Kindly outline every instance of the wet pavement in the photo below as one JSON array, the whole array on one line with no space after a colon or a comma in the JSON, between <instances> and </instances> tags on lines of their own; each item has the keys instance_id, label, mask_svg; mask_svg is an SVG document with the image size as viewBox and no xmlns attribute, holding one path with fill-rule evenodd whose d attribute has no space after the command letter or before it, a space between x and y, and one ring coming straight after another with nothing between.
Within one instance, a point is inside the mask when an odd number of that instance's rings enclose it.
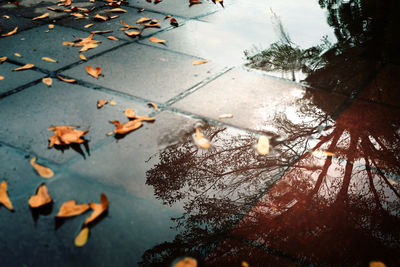
<instances>
[{"instance_id":1,"label":"wet pavement","mask_svg":"<svg viewBox=\"0 0 400 267\"><path fill-rule=\"evenodd\" d=\"M0 179L7 179L9 196L15 211L0 205L0 257L4 266L170 266L175 259L186 256L196 257L200 266L280 266L368 266L372 262L381 262L388 266L400 266L400 89L399 24L395 14L400 5L394 1L335 1L313 0L265 1L224 0L224 6L207 1L189 7L189 1L164 0L157 4L142 0L132 0L119 6L126 13L110 13L105 1L71 1L74 7L58 5L56 0L41 1L23 0L18 5L12 2L0 2L0 34L8 33L18 26L17 34L0 38L0 57L8 57L0 66L0 138ZM62 204L72 199L79 203L100 202L100 193L105 193L110 203L106 212L90 226L90 237L83 247L74 246L74 240L90 212L67 219L54 219ZM74 125L88 131L84 143L48 148L51 125ZM155 122L144 122L142 127L125 135L106 134L116 129L111 120L128 121L123 112L132 107L138 115L155 116ZM42 183L46 184L53 201L43 208L31 209L28 200ZM93 35L99 46L80 53L81 48L62 44L101 30L112 31ZM51 179L41 178L29 163L34 155L39 163L51 168L55 174ZM261 156L255 151L259 135L267 135L270 141L270 153ZM195 143L196 126L210 142L210 149L201 149ZM140 37L128 37L120 28L124 27L120 20L143 31ZM157 19L161 26L143 29L136 21L142 17ZM97 79L88 75L85 67L101 67L102 73ZM103 21L92 20L95 14L120 16ZM20 72L11 70L26 64L35 64L34 68ZM149 42L149 36L167 40L165 44ZM77 80L73 84L60 81L56 75ZM50 87L41 82L43 77L52 77L53 83ZM99 109L96 105L99 98L111 102ZM176 18L179 27L171 25L165 15ZM30 20L48 11L49 18ZM207 64L195 65L191 62L208 59ZM41 57L50 57L58 62L43 61ZM150 101L158 105L158 111L148 105ZM229 113L234 117L221 119L220 115Z\"/></svg>"}]
</instances>

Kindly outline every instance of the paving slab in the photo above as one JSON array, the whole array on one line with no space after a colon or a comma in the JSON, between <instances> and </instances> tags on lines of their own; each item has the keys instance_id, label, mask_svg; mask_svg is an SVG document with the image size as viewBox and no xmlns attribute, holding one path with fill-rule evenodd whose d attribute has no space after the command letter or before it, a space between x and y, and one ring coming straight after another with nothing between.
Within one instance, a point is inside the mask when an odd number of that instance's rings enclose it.
<instances>
[{"instance_id":1,"label":"paving slab","mask_svg":"<svg viewBox=\"0 0 400 267\"><path fill-rule=\"evenodd\" d=\"M28 88L16 94L6 97L0 101L0 119L4 122L4 126L0 131L0 140L3 142L45 158L52 162L63 163L80 154L73 149L81 149L80 153L87 156L88 154L83 145L76 147L67 147L64 151L54 148L48 149L48 139L52 134L47 129L52 125L73 125L80 126L83 131L89 127L89 132L86 136L88 141L89 149L102 139L106 138L106 133L116 128L108 120L123 120L126 118L122 111L129 107L135 109L138 114L147 115L154 110L142 104L125 98L112 95L99 91L90 89L80 86L57 81L53 78L53 86L49 87L42 83L36 85ZM116 106L106 105L98 110L96 104L98 99L115 100Z\"/></svg>"},{"instance_id":2,"label":"paving slab","mask_svg":"<svg viewBox=\"0 0 400 267\"><path fill-rule=\"evenodd\" d=\"M82 47L74 47L62 45L63 42L71 42L75 40L75 38L85 38L91 35L86 32L80 31L73 29L56 25L55 27L48 32L45 32L49 29L47 25L42 25L44 26L34 28L9 37L0 39L0 47L7 47L3 54L12 60L25 64L29 63L33 64L37 67L52 71L54 71L81 60L79 57L79 51ZM92 39L97 40L102 42L95 48L82 53L87 57L89 57L96 54L111 48L117 45L116 41L109 40L102 36L97 35ZM49 57L57 61L57 63L50 62L42 60L42 57ZM15 56L14 53L19 53L22 57ZM24 37L24 41L20 39Z\"/></svg>"},{"instance_id":3,"label":"paving slab","mask_svg":"<svg viewBox=\"0 0 400 267\"><path fill-rule=\"evenodd\" d=\"M292 82L265 75L259 72L241 68L234 68L171 106L217 120L219 115L229 113L234 117L223 121L236 126L259 131L265 131L284 139L289 139L297 134L292 128L297 126L299 131L307 128L310 136L319 128L329 123L329 118L344 101L344 97L308 88ZM204 106L209 107L204 110Z\"/></svg>"},{"instance_id":4,"label":"paving slab","mask_svg":"<svg viewBox=\"0 0 400 267\"><path fill-rule=\"evenodd\" d=\"M172 15L176 15L187 18L194 18L199 17L215 12L222 10L222 7L219 5L215 5L210 1L205 1L201 4L193 5L189 8L189 1L175 0L164 0L159 3L155 4L154 3L150 3L144 0L133 0L129 1L129 5L135 7L145 8L146 10L155 11L166 15L168 14Z\"/></svg>"},{"instance_id":5,"label":"paving slab","mask_svg":"<svg viewBox=\"0 0 400 267\"><path fill-rule=\"evenodd\" d=\"M5 34L12 31L13 30L17 27L18 27L18 31L20 31L31 28L37 26L37 24L28 19L22 17L22 16L18 15L8 14L0 9L0 38L8 38L6 37L2 37L1 34Z\"/></svg>"},{"instance_id":6,"label":"paving slab","mask_svg":"<svg viewBox=\"0 0 400 267\"><path fill-rule=\"evenodd\" d=\"M118 15L118 18L113 19L106 21L101 21L93 20L93 16L91 16L91 19L85 20L76 20L72 17L66 18L57 22L57 24L69 26L77 29L90 32L100 30L112 30L112 32L104 34L104 36L112 36L116 37L120 39L131 40L135 40L137 39L127 36L124 32L119 30L125 26L119 21L123 20L127 24L131 26L138 26L142 31L141 37L145 37L155 33L168 27L172 27L169 22L169 20L164 20L165 16L161 14L145 11L139 13L136 8L125 7L121 7L128 12L124 13L112 13L109 15ZM160 27L149 27L145 28L142 26L136 23L142 17L157 19L160 24ZM110 8L101 8L92 13L92 15L99 14L105 15ZM178 19L178 23L182 24L184 23L184 19ZM90 24L94 25L85 29L85 26Z\"/></svg>"},{"instance_id":7,"label":"paving slab","mask_svg":"<svg viewBox=\"0 0 400 267\"><path fill-rule=\"evenodd\" d=\"M222 70L221 68L213 64L206 64L193 66L192 62L199 59L194 57L170 52L160 49L133 43L98 57L92 59L86 63L75 67L64 72L67 75L108 88L143 98L161 102L165 102L179 94ZM85 69L86 65L96 66L100 66L104 75L97 80L87 75Z\"/></svg>"},{"instance_id":8,"label":"paving slab","mask_svg":"<svg viewBox=\"0 0 400 267\"><path fill-rule=\"evenodd\" d=\"M4 95L11 90L15 89L21 86L39 79L44 77L43 73L31 70L26 70L21 73L21 72L12 71L12 70L21 66L15 65L7 62L3 62L5 63L0 64L0 75L4 77L4 79L0 81L0 96Z\"/></svg>"},{"instance_id":9,"label":"paving slab","mask_svg":"<svg viewBox=\"0 0 400 267\"><path fill-rule=\"evenodd\" d=\"M4 208L0 209L1 217L0 222L4 230L11 234L6 238L0 237L1 242L0 246L3 263L9 266L40 266L45 259L46 264L54 266L129 266L136 265L145 249L165 240L171 240L175 234L174 230L170 229L171 223L170 218L178 214L167 207L153 203L129 194L122 190L117 190L87 178L65 173L60 177L46 182L53 204L47 210L47 214L32 213L28 206L28 198L36 192L28 192L24 198L14 202L16 212L12 213ZM90 227L90 238L84 247L77 247L73 244L75 238L81 228L83 221L89 216L90 211L78 216L56 222L54 218L63 202L74 199L79 203L100 202L100 193L105 193L109 201L108 211L104 217Z\"/></svg>"}]
</instances>

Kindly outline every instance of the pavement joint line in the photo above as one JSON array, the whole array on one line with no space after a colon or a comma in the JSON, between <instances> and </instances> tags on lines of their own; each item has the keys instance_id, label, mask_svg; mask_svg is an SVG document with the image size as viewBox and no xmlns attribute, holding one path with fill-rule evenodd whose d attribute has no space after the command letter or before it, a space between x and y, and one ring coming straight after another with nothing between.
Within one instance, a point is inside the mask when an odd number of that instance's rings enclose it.
<instances>
[{"instance_id":1,"label":"pavement joint line","mask_svg":"<svg viewBox=\"0 0 400 267\"><path fill-rule=\"evenodd\" d=\"M8 90L8 91L1 94L0 95L0 99L6 98L6 97L17 93L30 87L40 83L42 80L42 78L40 78L36 80L23 85L17 87L13 89Z\"/></svg>"},{"instance_id":2,"label":"pavement joint line","mask_svg":"<svg viewBox=\"0 0 400 267\"><path fill-rule=\"evenodd\" d=\"M364 102L378 105L383 106L389 108L400 109L400 106L398 106L381 102L374 100L361 97L357 96L354 100L360 101Z\"/></svg>"}]
</instances>

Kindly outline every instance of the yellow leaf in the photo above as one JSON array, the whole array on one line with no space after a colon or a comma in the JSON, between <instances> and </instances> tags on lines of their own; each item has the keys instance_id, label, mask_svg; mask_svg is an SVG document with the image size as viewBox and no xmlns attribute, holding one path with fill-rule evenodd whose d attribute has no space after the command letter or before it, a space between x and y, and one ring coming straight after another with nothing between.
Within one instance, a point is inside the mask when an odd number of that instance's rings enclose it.
<instances>
[{"instance_id":1,"label":"yellow leaf","mask_svg":"<svg viewBox=\"0 0 400 267\"><path fill-rule=\"evenodd\" d=\"M257 146L257 150L258 154L263 155L265 155L269 153L269 140L267 136L260 136L258 140Z\"/></svg>"},{"instance_id":2,"label":"yellow leaf","mask_svg":"<svg viewBox=\"0 0 400 267\"><path fill-rule=\"evenodd\" d=\"M93 208L93 211L89 217L85 220L84 225L87 225L97 219L103 212L107 210L109 202L105 194L103 192L101 195L101 199L100 204L90 202L89 205L92 210Z\"/></svg>"},{"instance_id":3,"label":"yellow leaf","mask_svg":"<svg viewBox=\"0 0 400 267\"><path fill-rule=\"evenodd\" d=\"M204 64L208 62L207 60L196 60L198 61L194 61L193 60L192 65L199 65Z\"/></svg>"},{"instance_id":4,"label":"yellow leaf","mask_svg":"<svg viewBox=\"0 0 400 267\"><path fill-rule=\"evenodd\" d=\"M96 69L94 69L90 66L86 66L86 69L87 73L97 79L98 77L101 73L101 69L100 67L96 67Z\"/></svg>"},{"instance_id":5,"label":"yellow leaf","mask_svg":"<svg viewBox=\"0 0 400 267\"><path fill-rule=\"evenodd\" d=\"M53 30L54 26L53 24L49 24L48 26L51 30L52 28Z\"/></svg>"},{"instance_id":6,"label":"yellow leaf","mask_svg":"<svg viewBox=\"0 0 400 267\"><path fill-rule=\"evenodd\" d=\"M30 69L34 67L34 64L26 64L26 65L13 69L13 71L18 71Z\"/></svg>"},{"instance_id":7,"label":"yellow leaf","mask_svg":"<svg viewBox=\"0 0 400 267\"><path fill-rule=\"evenodd\" d=\"M158 110L158 106L154 103L152 102L148 102L147 104L152 106L155 110Z\"/></svg>"},{"instance_id":8,"label":"yellow leaf","mask_svg":"<svg viewBox=\"0 0 400 267\"><path fill-rule=\"evenodd\" d=\"M50 87L51 86L53 81L51 81L53 80L49 77L45 78L42 78L42 82Z\"/></svg>"},{"instance_id":9,"label":"yellow leaf","mask_svg":"<svg viewBox=\"0 0 400 267\"><path fill-rule=\"evenodd\" d=\"M86 57L82 54L80 54L80 58L85 61L87 61Z\"/></svg>"},{"instance_id":10,"label":"yellow leaf","mask_svg":"<svg viewBox=\"0 0 400 267\"><path fill-rule=\"evenodd\" d=\"M11 31L5 34L2 34L3 37L10 36L16 33L18 29L18 27L15 27L14 30Z\"/></svg>"},{"instance_id":11,"label":"yellow leaf","mask_svg":"<svg viewBox=\"0 0 400 267\"><path fill-rule=\"evenodd\" d=\"M69 83L73 83L77 81L74 79L70 79L64 78L58 75L57 76L58 78L63 81Z\"/></svg>"},{"instance_id":12,"label":"yellow leaf","mask_svg":"<svg viewBox=\"0 0 400 267\"><path fill-rule=\"evenodd\" d=\"M130 37L135 37L141 35L141 32L139 31L125 31L125 34Z\"/></svg>"},{"instance_id":13,"label":"yellow leaf","mask_svg":"<svg viewBox=\"0 0 400 267\"><path fill-rule=\"evenodd\" d=\"M150 37L149 39L151 42L158 43L164 43L168 41L160 39L154 37Z\"/></svg>"},{"instance_id":14,"label":"yellow leaf","mask_svg":"<svg viewBox=\"0 0 400 267\"><path fill-rule=\"evenodd\" d=\"M4 80L4 76L1 76L0 74L0 80Z\"/></svg>"},{"instance_id":15,"label":"yellow leaf","mask_svg":"<svg viewBox=\"0 0 400 267\"><path fill-rule=\"evenodd\" d=\"M110 103L110 105L115 106L116 104L117 103L113 100L111 100Z\"/></svg>"},{"instance_id":16,"label":"yellow leaf","mask_svg":"<svg viewBox=\"0 0 400 267\"><path fill-rule=\"evenodd\" d=\"M32 160L31 158L30 163L40 176L44 178L50 178L54 176L54 174L52 170L51 169L44 166L40 164L36 163L36 157L32 157Z\"/></svg>"},{"instance_id":17,"label":"yellow leaf","mask_svg":"<svg viewBox=\"0 0 400 267\"><path fill-rule=\"evenodd\" d=\"M129 108L127 108L124 113L128 118L135 118L135 111L133 109Z\"/></svg>"},{"instance_id":18,"label":"yellow leaf","mask_svg":"<svg viewBox=\"0 0 400 267\"><path fill-rule=\"evenodd\" d=\"M113 8L115 9L110 9L109 12L119 12L126 13L127 11L121 8Z\"/></svg>"},{"instance_id":19,"label":"yellow leaf","mask_svg":"<svg viewBox=\"0 0 400 267\"><path fill-rule=\"evenodd\" d=\"M200 148L207 149L210 147L210 143L209 142L203 135L200 131L198 127L196 127L195 138L195 142Z\"/></svg>"},{"instance_id":20,"label":"yellow leaf","mask_svg":"<svg viewBox=\"0 0 400 267\"><path fill-rule=\"evenodd\" d=\"M32 21L45 18L49 17L49 13L47 13L49 12L45 13L32 19Z\"/></svg>"},{"instance_id":21,"label":"yellow leaf","mask_svg":"<svg viewBox=\"0 0 400 267\"><path fill-rule=\"evenodd\" d=\"M119 39L113 36L108 36L107 39L118 41Z\"/></svg>"},{"instance_id":22,"label":"yellow leaf","mask_svg":"<svg viewBox=\"0 0 400 267\"><path fill-rule=\"evenodd\" d=\"M13 210L13 207L11 202L8 196L7 191L7 183L4 179L3 181L0 185L0 203L7 207L9 210Z\"/></svg>"},{"instance_id":23,"label":"yellow leaf","mask_svg":"<svg viewBox=\"0 0 400 267\"><path fill-rule=\"evenodd\" d=\"M38 188L37 193L37 194L30 197L28 202L30 206L30 207L35 208L45 205L51 202L52 202L52 200L48 192L48 190L45 184L43 184Z\"/></svg>"},{"instance_id":24,"label":"yellow leaf","mask_svg":"<svg viewBox=\"0 0 400 267\"><path fill-rule=\"evenodd\" d=\"M76 216L88 210L89 208L89 204L76 204L76 202L75 200L71 200L62 204L58 213L56 216L56 217L60 218L71 217Z\"/></svg>"},{"instance_id":25,"label":"yellow leaf","mask_svg":"<svg viewBox=\"0 0 400 267\"><path fill-rule=\"evenodd\" d=\"M98 45L93 43L89 43L89 44L84 45L80 51L81 52L88 51L86 50L92 49L98 46Z\"/></svg>"},{"instance_id":26,"label":"yellow leaf","mask_svg":"<svg viewBox=\"0 0 400 267\"><path fill-rule=\"evenodd\" d=\"M89 229L88 227L84 227L79 233L76 237L74 242L75 246L80 247L84 246L86 243L88 239L89 233Z\"/></svg>"},{"instance_id":27,"label":"yellow leaf","mask_svg":"<svg viewBox=\"0 0 400 267\"><path fill-rule=\"evenodd\" d=\"M22 57L22 55L18 53L14 53L15 56L18 57Z\"/></svg>"},{"instance_id":28,"label":"yellow leaf","mask_svg":"<svg viewBox=\"0 0 400 267\"><path fill-rule=\"evenodd\" d=\"M47 57L42 57L42 60L50 62L57 63L57 61L51 58Z\"/></svg>"},{"instance_id":29,"label":"yellow leaf","mask_svg":"<svg viewBox=\"0 0 400 267\"><path fill-rule=\"evenodd\" d=\"M92 23L90 24L88 24L84 26L84 28L88 28L93 26L95 24Z\"/></svg>"},{"instance_id":30,"label":"yellow leaf","mask_svg":"<svg viewBox=\"0 0 400 267\"><path fill-rule=\"evenodd\" d=\"M228 113L226 114L222 114L217 117L220 119L233 118L233 114Z\"/></svg>"}]
</instances>

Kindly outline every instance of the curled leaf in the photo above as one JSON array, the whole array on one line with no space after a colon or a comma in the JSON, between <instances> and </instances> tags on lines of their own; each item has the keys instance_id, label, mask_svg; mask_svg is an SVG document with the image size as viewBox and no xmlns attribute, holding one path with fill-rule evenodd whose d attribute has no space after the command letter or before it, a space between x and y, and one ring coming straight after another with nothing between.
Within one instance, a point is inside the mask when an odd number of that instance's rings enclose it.
<instances>
[{"instance_id":1,"label":"curled leaf","mask_svg":"<svg viewBox=\"0 0 400 267\"><path fill-rule=\"evenodd\" d=\"M135 111L133 109L129 108L127 108L124 113L128 118L135 118Z\"/></svg>"},{"instance_id":2,"label":"curled leaf","mask_svg":"<svg viewBox=\"0 0 400 267\"><path fill-rule=\"evenodd\" d=\"M199 0L189 0L189 7L191 7L191 6L196 4L200 4L203 3Z\"/></svg>"},{"instance_id":3,"label":"curled leaf","mask_svg":"<svg viewBox=\"0 0 400 267\"><path fill-rule=\"evenodd\" d=\"M99 99L97 102L97 108L99 109L103 106L108 103L108 101L103 99Z\"/></svg>"},{"instance_id":4,"label":"curled leaf","mask_svg":"<svg viewBox=\"0 0 400 267\"><path fill-rule=\"evenodd\" d=\"M125 34L130 37L134 37L142 35L141 34L141 32L139 31L125 31Z\"/></svg>"},{"instance_id":5,"label":"curled leaf","mask_svg":"<svg viewBox=\"0 0 400 267\"><path fill-rule=\"evenodd\" d=\"M6 19L7 19L11 18L7 15L3 15L2 17Z\"/></svg>"},{"instance_id":6,"label":"curled leaf","mask_svg":"<svg viewBox=\"0 0 400 267\"><path fill-rule=\"evenodd\" d=\"M92 31L91 34L100 34L109 33L113 31L111 30L98 30L96 31Z\"/></svg>"},{"instance_id":7,"label":"curled leaf","mask_svg":"<svg viewBox=\"0 0 400 267\"><path fill-rule=\"evenodd\" d=\"M18 71L30 69L34 67L34 64L26 64L26 65L13 69L13 71Z\"/></svg>"},{"instance_id":8,"label":"curled leaf","mask_svg":"<svg viewBox=\"0 0 400 267\"><path fill-rule=\"evenodd\" d=\"M267 136L263 136L263 135L259 137L257 145L257 150L258 154L263 155L265 155L269 153L269 140Z\"/></svg>"},{"instance_id":9,"label":"curled leaf","mask_svg":"<svg viewBox=\"0 0 400 267\"><path fill-rule=\"evenodd\" d=\"M7 33L1 35L4 37L10 36L16 33L18 29L18 27L15 27L14 30L11 31Z\"/></svg>"},{"instance_id":10,"label":"curled leaf","mask_svg":"<svg viewBox=\"0 0 400 267\"><path fill-rule=\"evenodd\" d=\"M168 41L160 39L159 39L155 37L151 37L148 39L152 42L157 43L164 43Z\"/></svg>"},{"instance_id":11,"label":"curled leaf","mask_svg":"<svg viewBox=\"0 0 400 267\"><path fill-rule=\"evenodd\" d=\"M233 118L233 114L228 113L226 114L222 114L217 117L220 119Z\"/></svg>"},{"instance_id":12,"label":"curled leaf","mask_svg":"<svg viewBox=\"0 0 400 267\"><path fill-rule=\"evenodd\" d=\"M40 19L43 19L49 17L49 13L47 12L43 14L32 19L32 21Z\"/></svg>"},{"instance_id":13,"label":"curled leaf","mask_svg":"<svg viewBox=\"0 0 400 267\"><path fill-rule=\"evenodd\" d=\"M93 211L89 217L85 220L84 225L87 225L92 222L100 216L103 212L107 210L109 202L105 194L103 192L101 195L101 199L100 204L95 203L91 202L89 204L90 208L94 210Z\"/></svg>"},{"instance_id":14,"label":"curled leaf","mask_svg":"<svg viewBox=\"0 0 400 267\"><path fill-rule=\"evenodd\" d=\"M92 23L90 24L84 25L84 28L88 28L93 26L95 24Z\"/></svg>"},{"instance_id":15,"label":"curled leaf","mask_svg":"<svg viewBox=\"0 0 400 267\"><path fill-rule=\"evenodd\" d=\"M124 29L122 30L134 29L138 29L138 27L136 26L131 26L127 24L122 20L120 20L121 24L122 24L126 27L121 29Z\"/></svg>"},{"instance_id":16,"label":"curled leaf","mask_svg":"<svg viewBox=\"0 0 400 267\"><path fill-rule=\"evenodd\" d=\"M109 12L117 12L126 13L127 11L121 8L113 8L115 9L110 9Z\"/></svg>"},{"instance_id":17,"label":"curled leaf","mask_svg":"<svg viewBox=\"0 0 400 267\"><path fill-rule=\"evenodd\" d=\"M42 60L50 62L56 63L57 61L51 58L47 57L42 57Z\"/></svg>"},{"instance_id":18,"label":"curled leaf","mask_svg":"<svg viewBox=\"0 0 400 267\"><path fill-rule=\"evenodd\" d=\"M140 121L155 121L155 118L154 117L144 116L136 116L135 118Z\"/></svg>"},{"instance_id":19,"label":"curled leaf","mask_svg":"<svg viewBox=\"0 0 400 267\"><path fill-rule=\"evenodd\" d=\"M118 41L119 39L113 36L108 36L107 39L114 40L114 41Z\"/></svg>"},{"instance_id":20,"label":"curled leaf","mask_svg":"<svg viewBox=\"0 0 400 267\"><path fill-rule=\"evenodd\" d=\"M77 216L86 211L89 209L89 204L76 204L76 202L75 200L71 200L62 204L58 213L56 216L57 218L61 218Z\"/></svg>"},{"instance_id":21,"label":"curled leaf","mask_svg":"<svg viewBox=\"0 0 400 267\"><path fill-rule=\"evenodd\" d=\"M37 163L36 162L36 157L32 157L30 161L30 163L39 175L44 178L50 178L54 176L54 172L49 168Z\"/></svg>"},{"instance_id":22,"label":"curled leaf","mask_svg":"<svg viewBox=\"0 0 400 267\"><path fill-rule=\"evenodd\" d=\"M200 148L207 149L210 147L210 143L209 142L203 135L200 131L198 127L196 127L195 138L195 142Z\"/></svg>"},{"instance_id":23,"label":"curled leaf","mask_svg":"<svg viewBox=\"0 0 400 267\"><path fill-rule=\"evenodd\" d=\"M151 106L156 110L158 110L158 107L155 103L151 102L146 103Z\"/></svg>"},{"instance_id":24,"label":"curled leaf","mask_svg":"<svg viewBox=\"0 0 400 267\"><path fill-rule=\"evenodd\" d=\"M80 247L84 246L86 243L88 239L89 235L89 228L87 227L83 227L85 228L82 228L78 235L76 237L74 242L75 246Z\"/></svg>"},{"instance_id":25,"label":"curled leaf","mask_svg":"<svg viewBox=\"0 0 400 267\"><path fill-rule=\"evenodd\" d=\"M48 87L52 86L53 81L52 78L48 77L46 78L42 78L42 82L48 86L50 86Z\"/></svg>"},{"instance_id":26,"label":"curled leaf","mask_svg":"<svg viewBox=\"0 0 400 267\"><path fill-rule=\"evenodd\" d=\"M151 21L151 19L149 18L143 17L139 19L139 21L138 19L136 23L139 24L140 24Z\"/></svg>"},{"instance_id":27,"label":"curled leaf","mask_svg":"<svg viewBox=\"0 0 400 267\"><path fill-rule=\"evenodd\" d=\"M13 210L13 207L11 202L8 196L7 191L8 186L6 180L2 180L4 181L0 184L0 203L2 204L10 210Z\"/></svg>"},{"instance_id":28,"label":"curled leaf","mask_svg":"<svg viewBox=\"0 0 400 267\"><path fill-rule=\"evenodd\" d=\"M90 65L86 66L86 69L87 73L97 79L98 77L101 73L101 69L100 67L96 67L96 69L94 69L90 66L88 66Z\"/></svg>"},{"instance_id":29,"label":"curled leaf","mask_svg":"<svg viewBox=\"0 0 400 267\"><path fill-rule=\"evenodd\" d=\"M100 14L96 14L93 18L95 20L106 21L110 18L100 15Z\"/></svg>"},{"instance_id":30,"label":"curled leaf","mask_svg":"<svg viewBox=\"0 0 400 267\"><path fill-rule=\"evenodd\" d=\"M62 45L71 45L71 46L75 44L74 42L62 42Z\"/></svg>"},{"instance_id":31,"label":"curled leaf","mask_svg":"<svg viewBox=\"0 0 400 267\"><path fill-rule=\"evenodd\" d=\"M14 56L19 57L20 57L21 59L22 55L18 53L14 53Z\"/></svg>"},{"instance_id":32,"label":"curled leaf","mask_svg":"<svg viewBox=\"0 0 400 267\"><path fill-rule=\"evenodd\" d=\"M62 77L58 75L57 76L60 80L68 83L73 83L77 81L74 79L69 79Z\"/></svg>"},{"instance_id":33,"label":"curled leaf","mask_svg":"<svg viewBox=\"0 0 400 267\"><path fill-rule=\"evenodd\" d=\"M81 138L88 133L88 130L84 131L75 129L78 127L74 126L52 126L47 130L52 131L54 131L54 135L49 138L49 148L50 148L55 145L68 145L72 143L83 143L86 141L85 140Z\"/></svg>"},{"instance_id":34,"label":"curled leaf","mask_svg":"<svg viewBox=\"0 0 400 267\"><path fill-rule=\"evenodd\" d=\"M87 61L86 57L82 54L80 54L80 58L85 61Z\"/></svg>"},{"instance_id":35,"label":"curled leaf","mask_svg":"<svg viewBox=\"0 0 400 267\"><path fill-rule=\"evenodd\" d=\"M141 127L142 126L142 122L139 120L134 119L123 124L116 120L110 122L116 125L116 129L114 131L115 133L120 134L126 134L132 131Z\"/></svg>"},{"instance_id":36,"label":"curled leaf","mask_svg":"<svg viewBox=\"0 0 400 267\"><path fill-rule=\"evenodd\" d=\"M204 64L208 62L207 60L196 60L198 61L194 61L193 60L192 65L199 65Z\"/></svg>"},{"instance_id":37,"label":"curled leaf","mask_svg":"<svg viewBox=\"0 0 400 267\"><path fill-rule=\"evenodd\" d=\"M37 191L37 194L30 197L28 202L30 206L30 207L35 208L45 205L52 202L51 196L49 195L48 190L45 184L41 184L43 185L40 185Z\"/></svg>"},{"instance_id":38,"label":"curled leaf","mask_svg":"<svg viewBox=\"0 0 400 267\"><path fill-rule=\"evenodd\" d=\"M0 57L0 63L2 63L6 61L7 59L7 58L5 55L4 57Z\"/></svg>"}]
</instances>

